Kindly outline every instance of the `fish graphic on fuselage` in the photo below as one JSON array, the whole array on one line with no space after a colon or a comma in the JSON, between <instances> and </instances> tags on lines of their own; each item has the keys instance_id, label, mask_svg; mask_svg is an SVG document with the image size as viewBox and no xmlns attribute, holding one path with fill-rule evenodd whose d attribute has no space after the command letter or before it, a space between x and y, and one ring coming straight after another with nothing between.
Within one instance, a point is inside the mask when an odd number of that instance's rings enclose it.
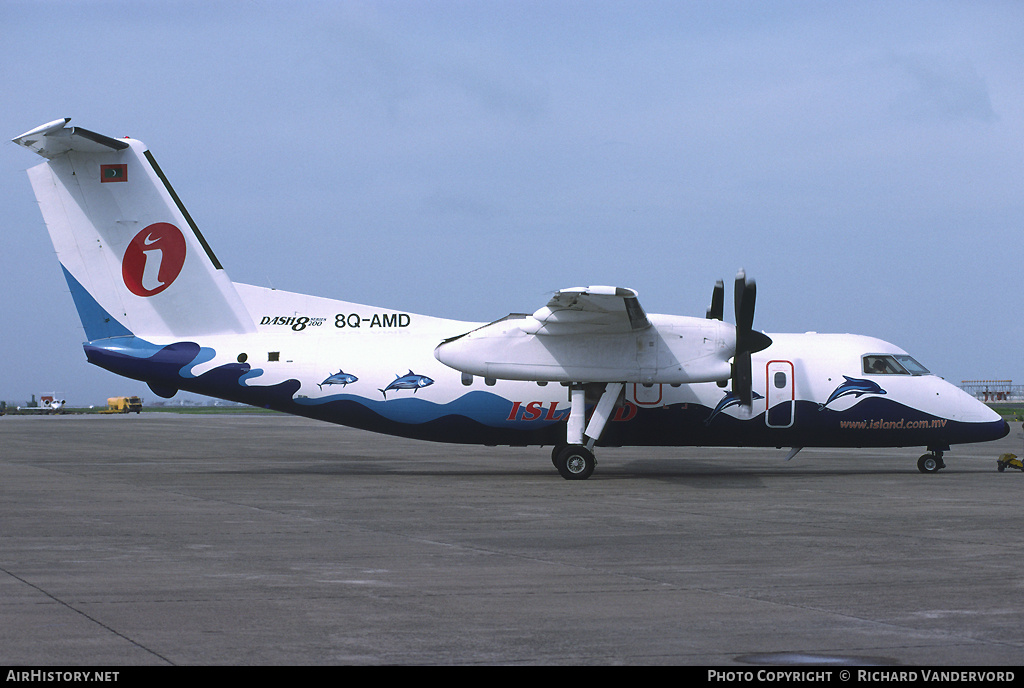
<instances>
[{"instance_id":1,"label":"fish graphic on fuselage","mask_svg":"<svg viewBox=\"0 0 1024 688\"><path fill-rule=\"evenodd\" d=\"M887 393L876 383L872 381L864 379L853 378L844 375L845 382L834 390L827 401L823 404L819 404L819 411L824 409L832 402L842 397L852 395L858 398L865 394L879 394L883 395Z\"/></svg>"},{"instance_id":2,"label":"fish graphic on fuselage","mask_svg":"<svg viewBox=\"0 0 1024 688\"><path fill-rule=\"evenodd\" d=\"M318 386L322 391L323 385L329 385L340 384L344 387L359 380L356 376L345 372L343 370L339 370L339 372L328 377L322 383L318 383Z\"/></svg>"},{"instance_id":3,"label":"fish graphic on fuselage","mask_svg":"<svg viewBox=\"0 0 1024 688\"><path fill-rule=\"evenodd\" d=\"M740 399L734 395L733 391L727 391L724 398L719 402L711 414L705 421L705 425L709 425L713 419L728 407L740 404ZM755 391L751 393L753 400L763 399L764 397Z\"/></svg>"},{"instance_id":4,"label":"fish graphic on fuselage","mask_svg":"<svg viewBox=\"0 0 1024 688\"><path fill-rule=\"evenodd\" d=\"M420 388L426 387L433 384L434 380L426 376L414 374L411 370L404 376L396 376L396 379L385 388L380 390L384 396L385 401L387 399L386 394L387 391L395 390L412 389L414 393Z\"/></svg>"}]
</instances>

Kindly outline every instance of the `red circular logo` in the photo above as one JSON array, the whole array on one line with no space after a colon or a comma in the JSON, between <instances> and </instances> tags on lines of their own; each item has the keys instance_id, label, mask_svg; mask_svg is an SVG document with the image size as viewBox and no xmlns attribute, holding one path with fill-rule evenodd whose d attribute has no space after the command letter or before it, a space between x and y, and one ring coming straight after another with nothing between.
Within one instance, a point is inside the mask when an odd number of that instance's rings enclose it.
<instances>
[{"instance_id":1,"label":"red circular logo","mask_svg":"<svg viewBox=\"0 0 1024 688\"><path fill-rule=\"evenodd\" d=\"M134 294L144 297L152 296L163 291L173 283L182 270L186 253L186 241L180 230L172 224L160 222L150 225L138 233L127 246L122 262L122 274L125 285Z\"/></svg>"}]
</instances>

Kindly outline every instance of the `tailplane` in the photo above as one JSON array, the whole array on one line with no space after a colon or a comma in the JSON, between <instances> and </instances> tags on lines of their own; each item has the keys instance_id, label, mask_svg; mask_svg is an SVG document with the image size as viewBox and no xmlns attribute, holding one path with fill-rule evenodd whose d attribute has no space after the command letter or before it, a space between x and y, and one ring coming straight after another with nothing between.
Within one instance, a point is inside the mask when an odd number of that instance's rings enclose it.
<instances>
[{"instance_id":1,"label":"tailplane","mask_svg":"<svg viewBox=\"0 0 1024 688\"><path fill-rule=\"evenodd\" d=\"M226 273L145 145L131 138L115 139L77 127L67 126L69 119L60 119L20 135L12 140L48 159L27 172L89 340L135 335L145 338L176 338L216 334L235 334L255 331L254 323Z\"/></svg>"}]
</instances>

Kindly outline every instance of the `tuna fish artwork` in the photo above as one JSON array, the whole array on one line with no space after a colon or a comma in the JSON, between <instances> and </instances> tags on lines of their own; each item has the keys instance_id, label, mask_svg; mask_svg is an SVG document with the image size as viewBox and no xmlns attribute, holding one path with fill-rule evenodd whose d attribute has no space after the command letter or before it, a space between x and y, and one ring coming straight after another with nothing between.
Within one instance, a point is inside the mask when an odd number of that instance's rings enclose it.
<instances>
[{"instance_id":1,"label":"tuna fish artwork","mask_svg":"<svg viewBox=\"0 0 1024 688\"><path fill-rule=\"evenodd\" d=\"M386 392L393 390L406 390L411 389L414 393L420 388L426 387L433 384L434 380L426 376L414 374L411 368L405 376L399 376L385 388L380 390L384 396L385 401L387 399Z\"/></svg>"},{"instance_id":2,"label":"tuna fish artwork","mask_svg":"<svg viewBox=\"0 0 1024 688\"><path fill-rule=\"evenodd\" d=\"M322 391L323 385L332 385L339 384L344 387L359 380L356 376L345 372L339 369L338 373L331 375L321 383L318 383L318 386Z\"/></svg>"}]
</instances>

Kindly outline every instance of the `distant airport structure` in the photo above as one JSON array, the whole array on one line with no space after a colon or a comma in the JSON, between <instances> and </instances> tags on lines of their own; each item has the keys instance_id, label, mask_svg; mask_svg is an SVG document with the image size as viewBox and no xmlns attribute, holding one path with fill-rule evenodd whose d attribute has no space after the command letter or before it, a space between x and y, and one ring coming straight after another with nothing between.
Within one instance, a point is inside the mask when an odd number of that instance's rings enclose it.
<instances>
[{"instance_id":1,"label":"distant airport structure","mask_svg":"<svg viewBox=\"0 0 1024 688\"><path fill-rule=\"evenodd\" d=\"M984 402L1007 401L1024 401L1024 385L1014 385L1012 380L963 380L960 386L967 393Z\"/></svg>"}]
</instances>

